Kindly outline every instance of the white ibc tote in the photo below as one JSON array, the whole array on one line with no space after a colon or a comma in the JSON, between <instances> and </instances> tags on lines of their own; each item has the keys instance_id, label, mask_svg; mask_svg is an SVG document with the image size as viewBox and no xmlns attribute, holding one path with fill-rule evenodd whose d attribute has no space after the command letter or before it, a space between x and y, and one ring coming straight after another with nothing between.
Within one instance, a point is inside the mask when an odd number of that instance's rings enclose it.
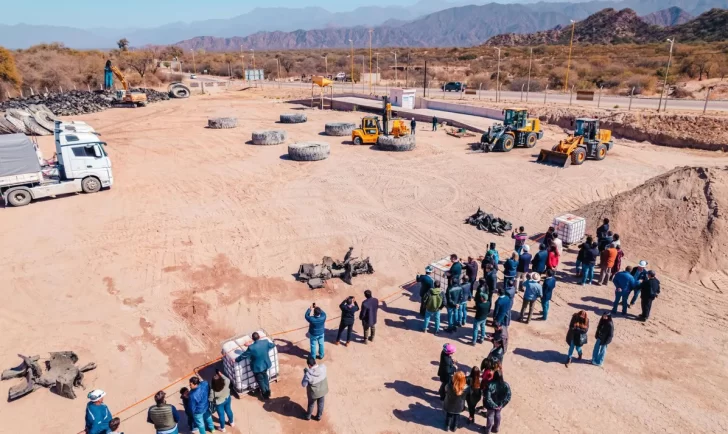
<instances>
[{"instance_id":1,"label":"white ibc tote","mask_svg":"<svg viewBox=\"0 0 728 434\"><path fill-rule=\"evenodd\" d=\"M234 360L244 352L253 342L251 337L252 333L231 338L223 342L222 347L222 360L225 373L231 381L238 393L242 393L247 391L256 390L258 386L253 373L250 368L250 359L244 359L238 363ZM277 381L279 373L278 348L274 348L269 351L269 355L271 362L271 367L268 372L270 381ZM257 330L261 340L264 339L273 342L263 330Z\"/></svg>"},{"instance_id":2,"label":"white ibc tote","mask_svg":"<svg viewBox=\"0 0 728 434\"><path fill-rule=\"evenodd\" d=\"M564 244L573 244L579 242L584 238L586 229L586 219L572 214L566 214L554 218L552 226L555 228L555 231Z\"/></svg>"}]
</instances>

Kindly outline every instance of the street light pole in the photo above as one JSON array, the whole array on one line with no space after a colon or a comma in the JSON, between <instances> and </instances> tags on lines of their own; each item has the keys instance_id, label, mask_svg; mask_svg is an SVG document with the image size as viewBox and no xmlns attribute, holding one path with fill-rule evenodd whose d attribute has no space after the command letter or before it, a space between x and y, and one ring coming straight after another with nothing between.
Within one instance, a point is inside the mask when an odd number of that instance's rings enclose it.
<instances>
[{"instance_id":1,"label":"street light pole","mask_svg":"<svg viewBox=\"0 0 728 434\"><path fill-rule=\"evenodd\" d=\"M256 68L255 63L254 49L251 48L252 55L252 59L253 69L255 69Z\"/></svg>"},{"instance_id":2,"label":"street light pole","mask_svg":"<svg viewBox=\"0 0 728 434\"><path fill-rule=\"evenodd\" d=\"M499 102L500 96L499 97L500 91L499 86L500 80L499 82L500 72L500 63L501 51L500 47L495 49L498 50L498 54L497 73L496 94L496 102Z\"/></svg>"},{"instance_id":3,"label":"street light pole","mask_svg":"<svg viewBox=\"0 0 728 434\"><path fill-rule=\"evenodd\" d=\"M193 60L193 68L195 75L196 73L196 65L195 58L194 49L191 49Z\"/></svg>"},{"instance_id":4,"label":"street light pole","mask_svg":"<svg viewBox=\"0 0 728 434\"><path fill-rule=\"evenodd\" d=\"M393 55L394 53L395 67L395 86L399 85L398 84L398 76L397 57L397 52L392 52Z\"/></svg>"},{"instance_id":5,"label":"street light pole","mask_svg":"<svg viewBox=\"0 0 728 434\"><path fill-rule=\"evenodd\" d=\"M526 102L528 102L530 90L531 69L532 63L533 52L533 48L530 48L530 56L529 61L528 76L527 83L526 98Z\"/></svg>"},{"instance_id":6,"label":"street light pole","mask_svg":"<svg viewBox=\"0 0 728 434\"><path fill-rule=\"evenodd\" d=\"M328 68L327 55L323 56L322 56L325 60L325 73L328 78Z\"/></svg>"},{"instance_id":7,"label":"street light pole","mask_svg":"<svg viewBox=\"0 0 728 434\"><path fill-rule=\"evenodd\" d=\"M666 40L670 43L670 47L669 56L664 78L663 89L662 89L658 106L658 113L662 104L662 100L667 86L668 80L669 72L675 39L675 38ZM666 110L667 95L665 95L665 108Z\"/></svg>"},{"instance_id":8,"label":"street light pole","mask_svg":"<svg viewBox=\"0 0 728 434\"><path fill-rule=\"evenodd\" d=\"M362 56L362 75L365 68L365 56ZM362 92L364 92L365 91L363 79L362 81ZM370 76L370 93L371 91L371 75ZM370 69L370 74L371 74L371 70Z\"/></svg>"},{"instance_id":9,"label":"street light pole","mask_svg":"<svg viewBox=\"0 0 728 434\"><path fill-rule=\"evenodd\" d=\"M243 47L244 46L240 45L241 59L241 65L242 69L241 74L241 79L244 80L245 80L245 67L244 60Z\"/></svg>"},{"instance_id":10,"label":"street light pole","mask_svg":"<svg viewBox=\"0 0 728 434\"><path fill-rule=\"evenodd\" d=\"M351 47L351 75L352 89L352 93L354 93L354 60L353 41L354 40L350 39L349 40Z\"/></svg>"},{"instance_id":11,"label":"street light pole","mask_svg":"<svg viewBox=\"0 0 728 434\"><path fill-rule=\"evenodd\" d=\"M575 21L571 19L572 27L571 37L570 39L569 54L567 64L566 76L565 80L564 89L565 93L568 88L568 81L572 51L573 45L573 41L575 26Z\"/></svg>"},{"instance_id":12,"label":"street light pole","mask_svg":"<svg viewBox=\"0 0 728 434\"><path fill-rule=\"evenodd\" d=\"M369 29L369 61L370 59L369 66L370 66L369 71L369 90L370 96L372 93L372 79L371 75L372 71L372 39L373 29Z\"/></svg>"},{"instance_id":13,"label":"street light pole","mask_svg":"<svg viewBox=\"0 0 728 434\"><path fill-rule=\"evenodd\" d=\"M380 81L379 76L380 78L379 63L379 54L377 51L376 56L376 65L377 81L377 85L379 85Z\"/></svg>"}]
</instances>

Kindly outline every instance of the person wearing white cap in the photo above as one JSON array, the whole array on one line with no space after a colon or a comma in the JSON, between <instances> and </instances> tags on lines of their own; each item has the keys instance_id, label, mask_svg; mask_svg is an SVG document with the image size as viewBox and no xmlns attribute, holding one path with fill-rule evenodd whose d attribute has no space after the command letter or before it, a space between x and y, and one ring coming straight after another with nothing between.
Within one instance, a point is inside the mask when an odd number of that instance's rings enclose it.
<instances>
[{"instance_id":1,"label":"person wearing white cap","mask_svg":"<svg viewBox=\"0 0 728 434\"><path fill-rule=\"evenodd\" d=\"M537 273L530 273L527 280L524 284L525 291L523 297L523 302L519 318L520 322L524 322L524 314L527 307L529 309L527 318L525 316L525 324L529 323L532 315L535 302L541 297L543 293L541 284L539 282L541 276Z\"/></svg>"},{"instance_id":2,"label":"person wearing white cap","mask_svg":"<svg viewBox=\"0 0 728 434\"><path fill-rule=\"evenodd\" d=\"M648 279L647 269L648 263L646 260L640 260L637 267L632 270L632 276L635 282L632 300L630 302L630 307L634 306L641 293L641 289L642 283Z\"/></svg>"},{"instance_id":3,"label":"person wearing white cap","mask_svg":"<svg viewBox=\"0 0 728 434\"><path fill-rule=\"evenodd\" d=\"M95 389L87 395L89 401L87 404L85 418L85 430L86 434L104 434L110 430L109 423L112 419L112 415L107 406L103 403L106 393L100 389Z\"/></svg>"},{"instance_id":4,"label":"person wearing white cap","mask_svg":"<svg viewBox=\"0 0 728 434\"><path fill-rule=\"evenodd\" d=\"M434 286L434 281L432 277L433 270L433 266L427 266L425 270L426 275L416 275L416 282L420 284L420 289L419 293L421 301L420 309L420 313L423 317L425 314L425 300L430 291Z\"/></svg>"}]
</instances>

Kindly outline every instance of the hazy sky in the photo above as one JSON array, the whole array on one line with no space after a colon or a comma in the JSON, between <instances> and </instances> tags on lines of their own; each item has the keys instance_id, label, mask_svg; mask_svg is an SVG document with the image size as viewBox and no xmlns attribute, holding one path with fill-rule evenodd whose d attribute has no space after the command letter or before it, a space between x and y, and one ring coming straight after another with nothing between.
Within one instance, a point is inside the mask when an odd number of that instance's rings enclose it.
<instances>
[{"instance_id":1,"label":"hazy sky","mask_svg":"<svg viewBox=\"0 0 728 434\"><path fill-rule=\"evenodd\" d=\"M22 23L44 25L55 25L82 28L107 27L153 27L177 21L191 21L215 18L228 18L245 13L257 7L293 7L318 6L331 11L348 11L360 6L373 5L392 5L397 3L385 0L226 0L201 1L189 0L125 0L111 1L89 0L69 0L65 1L49 0L22 1L18 0L0 0L3 4L0 24L15 24ZM418 0L403 0L401 5L414 4Z\"/></svg>"}]
</instances>

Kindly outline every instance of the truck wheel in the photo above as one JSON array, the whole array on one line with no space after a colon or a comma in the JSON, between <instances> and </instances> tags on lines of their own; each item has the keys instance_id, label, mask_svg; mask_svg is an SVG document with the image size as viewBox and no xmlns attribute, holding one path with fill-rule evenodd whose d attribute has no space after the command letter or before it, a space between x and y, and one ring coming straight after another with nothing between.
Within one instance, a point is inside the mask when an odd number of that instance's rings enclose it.
<instances>
[{"instance_id":1,"label":"truck wheel","mask_svg":"<svg viewBox=\"0 0 728 434\"><path fill-rule=\"evenodd\" d=\"M606 157L607 153L607 145L606 145L602 143L602 144L597 145L595 157L596 160L602 160Z\"/></svg>"},{"instance_id":2,"label":"truck wheel","mask_svg":"<svg viewBox=\"0 0 728 434\"><path fill-rule=\"evenodd\" d=\"M532 132L526 136L525 144L527 148L532 148L536 145L537 141L537 134Z\"/></svg>"},{"instance_id":3,"label":"truck wheel","mask_svg":"<svg viewBox=\"0 0 728 434\"><path fill-rule=\"evenodd\" d=\"M27 205L31 202L32 198L31 194L29 190L22 188L9 191L6 196L9 204L15 207L18 207Z\"/></svg>"},{"instance_id":4,"label":"truck wheel","mask_svg":"<svg viewBox=\"0 0 728 434\"><path fill-rule=\"evenodd\" d=\"M579 147L572 152L571 156L571 160L573 165L582 165L586 158L586 152L584 148L583 147Z\"/></svg>"},{"instance_id":5,"label":"truck wheel","mask_svg":"<svg viewBox=\"0 0 728 434\"><path fill-rule=\"evenodd\" d=\"M510 134L506 134L499 140L498 145L498 150L502 152L508 152L512 150L515 144L514 139Z\"/></svg>"},{"instance_id":6,"label":"truck wheel","mask_svg":"<svg viewBox=\"0 0 728 434\"><path fill-rule=\"evenodd\" d=\"M362 141L361 137L357 136L358 137L355 137L353 141L354 145L362 145Z\"/></svg>"},{"instance_id":7,"label":"truck wheel","mask_svg":"<svg viewBox=\"0 0 728 434\"><path fill-rule=\"evenodd\" d=\"M82 182L82 189L84 193L93 193L97 192L101 190L101 182L95 177L91 176L86 178Z\"/></svg>"}]
</instances>

